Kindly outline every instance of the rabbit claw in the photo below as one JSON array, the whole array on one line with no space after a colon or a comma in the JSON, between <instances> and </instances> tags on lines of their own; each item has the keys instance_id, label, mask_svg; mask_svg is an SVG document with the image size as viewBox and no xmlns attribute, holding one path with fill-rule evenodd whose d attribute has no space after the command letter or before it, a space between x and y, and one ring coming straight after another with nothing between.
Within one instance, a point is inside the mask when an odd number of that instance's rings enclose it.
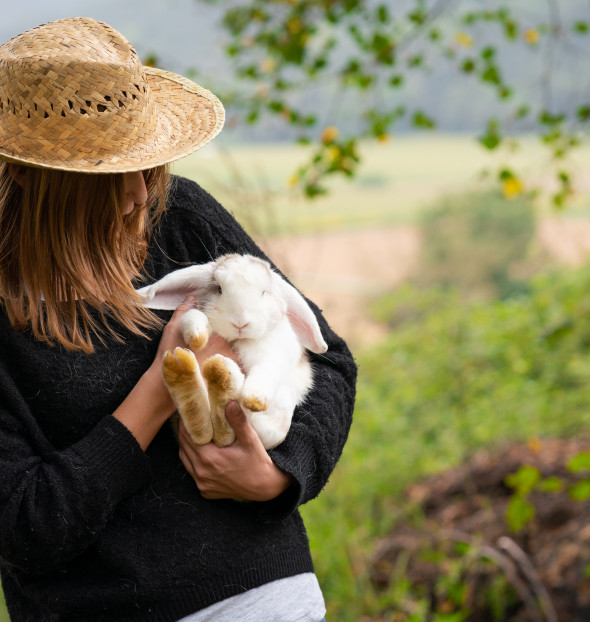
<instances>
[{"instance_id":1,"label":"rabbit claw","mask_svg":"<svg viewBox=\"0 0 590 622\"><path fill-rule=\"evenodd\" d=\"M168 351L165 353L162 365L162 370L165 382L169 388L178 388L186 382L193 382L196 373L197 363L193 353L187 349L177 347L173 352Z\"/></svg>"}]
</instances>

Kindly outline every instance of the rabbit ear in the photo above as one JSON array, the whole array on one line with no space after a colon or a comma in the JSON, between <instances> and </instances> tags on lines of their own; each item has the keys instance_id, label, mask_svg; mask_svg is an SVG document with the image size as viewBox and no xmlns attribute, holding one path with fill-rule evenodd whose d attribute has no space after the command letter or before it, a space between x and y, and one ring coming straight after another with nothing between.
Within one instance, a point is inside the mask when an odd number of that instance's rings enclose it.
<instances>
[{"instance_id":1,"label":"rabbit ear","mask_svg":"<svg viewBox=\"0 0 590 622\"><path fill-rule=\"evenodd\" d=\"M322 353L327 351L328 347L323 338L316 318L305 300L297 290L276 273L272 272L273 287L277 292L285 301L287 305L287 315L290 322L303 346L307 349L315 353Z\"/></svg>"},{"instance_id":2,"label":"rabbit ear","mask_svg":"<svg viewBox=\"0 0 590 622\"><path fill-rule=\"evenodd\" d=\"M194 295L198 300L204 297L211 288L212 278L215 262L210 262L206 264L189 266L172 272L153 284L137 290L137 293L144 297L143 306L154 309L173 310L184 301L185 297L190 294Z\"/></svg>"}]
</instances>

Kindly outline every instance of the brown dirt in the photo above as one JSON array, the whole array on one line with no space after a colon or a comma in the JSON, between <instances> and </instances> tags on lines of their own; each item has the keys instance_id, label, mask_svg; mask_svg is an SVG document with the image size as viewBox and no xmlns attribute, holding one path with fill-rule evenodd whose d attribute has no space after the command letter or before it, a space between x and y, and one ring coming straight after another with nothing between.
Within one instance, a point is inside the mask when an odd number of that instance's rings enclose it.
<instances>
[{"instance_id":1,"label":"brown dirt","mask_svg":"<svg viewBox=\"0 0 590 622\"><path fill-rule=\"evenodd\" d=\"M458 579L464 584L463 603L471 612L465 622L484 622L494 620L487 595L500 578L510 588L503 596L503 603L507 607L501 620L515 622L572 622L590 619L590 580L586 571L590 560L590 502L572 501L565 489L578 480L565 467L572 456L590 449L590 441L548 439L542 442L537 440L526 445L514 445L492 452L480 451L458 468L449 470L410 487L406 496L420 508L421 521L411 520L400 521L391 534L377 545L370 566L371 581L378 590L386 591L397 577L405 579L429 601L431 611L450 613L458 609L449 591L440 590L441 579L448 577L453 562L463 564ZM516 472L521 465L535 466L544 477L557 476L566 484L563 491L556 493L535 493L529 498L537 510L533 521L519 533L510 532L504 516L512 491L505 483L506 476ZM404 603L371 621L406 620L403 609L412 607L412 599L407 597Z\"/></svg>"},{"instance_id":2,"label":"brown dirt","mask_svg":"<svg viewBox=\"0 0 590 622\"><path fill-rule=\"evenodd\" d=\"M385 329L370 319L366 310L367 301L390 290L404 281L413 274L417 267L420 247L419 233L417 229L409 226L389 228L338 232L305 236L284 236L260 242L263 247L276 263L306 295L320 306L331 325L353 345L372 343L384 336Z\"/></svg>"},{"instance_id":3,"label":"brown dirt","mask_svg":"<svg viewBox=\"0 0 590 622\"><path fill-rule=\"evenodd\" d=\"M387 329L373 321L367 311L367 302L372 298L386 293L416 273L419 264L420 238L418 229L410 225L366 230L347 231L301 236L285 236L258 241L262 247L301 290L321 307L330 323L355 349L380 341ZM537 232L538 242L558 264L569 266L579 265L590 257L590 221L557 217L541 220Z\"/></svg>"}]
</instances>

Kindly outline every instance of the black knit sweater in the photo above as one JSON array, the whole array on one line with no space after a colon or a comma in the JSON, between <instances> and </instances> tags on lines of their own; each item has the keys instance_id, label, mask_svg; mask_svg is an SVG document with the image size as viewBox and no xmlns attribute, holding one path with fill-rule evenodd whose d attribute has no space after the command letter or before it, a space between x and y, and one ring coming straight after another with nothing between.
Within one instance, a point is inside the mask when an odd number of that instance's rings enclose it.
<instances>
[{"instance_id":1,"label":"black knit sweater","mask_svg":"<svg viewBox=\"0 0 590 622\"><path fill-rule=\"evenodd\" d=\"M155 332L146 340L119 329L126 342L96 343L94 354L73 353L35 341L29 331L16 333L0 310L0 556L2 583L9 612L14 621L173 621L220 600L269 581L313 570L307 539L297 506L315 497L324 486L341 453L351 423L356 367L346 346L317 314L329 350L324 356L312 356L316 386L303 406L297 409L289 435L281 445L269 453L276 464L295 478L291 487L277 499L263 503L240 503L229 500L205 500L178 459L178 448L170 426L165 425L144 454L129 430L111 415L155 358L160 332ZM227 252L262 254L233 218L197 184L175 177L168 208L152 237L144 282L150 282L183 265L205 262ZM168 320L171 312L160 312Z\"/></svg>"}]
</instances>

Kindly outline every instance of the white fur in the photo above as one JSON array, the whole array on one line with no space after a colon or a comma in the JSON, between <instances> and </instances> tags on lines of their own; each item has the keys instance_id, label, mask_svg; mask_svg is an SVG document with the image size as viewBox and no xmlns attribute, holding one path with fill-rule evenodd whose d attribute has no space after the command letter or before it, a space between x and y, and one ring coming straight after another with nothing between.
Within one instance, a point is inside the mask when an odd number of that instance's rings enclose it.
<instances>
[{"instance_id":1,"label":"white fur","mask_svg":"<svg viewBox=\"0 0 590 622\"><path fill-rule=\"evenodd\" d=\"M321 354L327 350L316 319L303 297L264 261L253 256L229 254L207 264L192 266L172 272L159 281L137 291L145 297L145 306L158 309L175 309L188 294L194 294L202 310L192 308L181 317L181 333L188 344L193 337L208 337L212 331L230 342L238 354L244 375L241 402L243 410L267 449L275 446L284 440L290 427L294 407L302 402L312 385L312 370L305 349ZM268 404L264 410L254 412L245 406L249 399Z\"/></svg>"}]
</instances>

